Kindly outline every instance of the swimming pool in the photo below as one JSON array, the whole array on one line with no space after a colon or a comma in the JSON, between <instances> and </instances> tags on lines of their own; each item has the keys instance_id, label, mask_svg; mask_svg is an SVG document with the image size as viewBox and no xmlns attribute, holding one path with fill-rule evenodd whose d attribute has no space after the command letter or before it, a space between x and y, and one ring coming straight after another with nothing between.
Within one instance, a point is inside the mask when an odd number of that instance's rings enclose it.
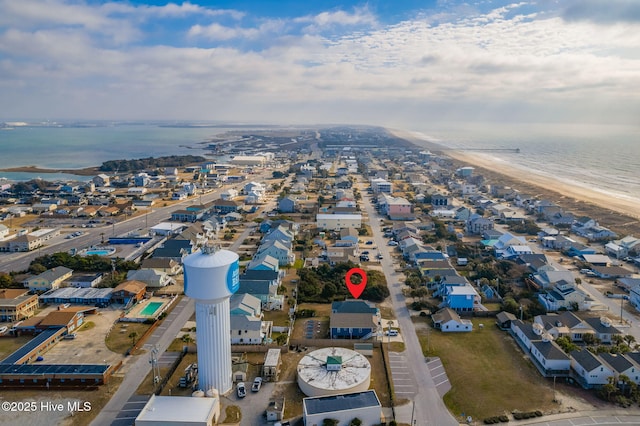
<instances>
[{"instance_id":1,"label":"swimming pool","mask_svg":"<svg viewBox=\"0 0 640 426\"><path fill-rule=\"evenodd\" d=\"M111 254L111 251L109 250L89 250L84 253L87 255L92 255L105 256Z\"/></svg>"},{"instance_id":2,"label":"swimming pool","mask_svg":"<svg viewBox=\"0 0 640 426\"><path fill-rule=\"evenodd\" d=\"M96 248L91 248L81 251L80 255L86 256L93 255L104 256L108 256L114 254L117 250L113 247L108 246L110 247Z\"/></svg>"},{"instance_id":3,"label":"swimming pool","mask_svg":"<svg viewBox=\"0 0 640 426\"><path fill-rule=\"evenodd\" d=\"M153 315L163 304L163 302L149 302L147 305L140 313L141 316L153 316Z\"/></svg>"}]
</instances>

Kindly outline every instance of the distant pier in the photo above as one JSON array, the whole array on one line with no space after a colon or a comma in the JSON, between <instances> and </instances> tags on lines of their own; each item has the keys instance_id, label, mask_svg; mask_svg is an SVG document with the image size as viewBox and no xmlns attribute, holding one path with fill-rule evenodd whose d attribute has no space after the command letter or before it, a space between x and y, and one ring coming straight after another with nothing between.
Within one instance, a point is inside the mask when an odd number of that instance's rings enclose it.
<instances>
[{"instance_id":1,"label":"distant pier","mask_svg":"<svg viewBox=\"0 0 640 426\"><path fill-rule=\"evenodd\" d=\"M503 152L520 153L520 148L461 148L459 149L455 149L455 151L476 152Z\"/></svg>"}]
</instances>

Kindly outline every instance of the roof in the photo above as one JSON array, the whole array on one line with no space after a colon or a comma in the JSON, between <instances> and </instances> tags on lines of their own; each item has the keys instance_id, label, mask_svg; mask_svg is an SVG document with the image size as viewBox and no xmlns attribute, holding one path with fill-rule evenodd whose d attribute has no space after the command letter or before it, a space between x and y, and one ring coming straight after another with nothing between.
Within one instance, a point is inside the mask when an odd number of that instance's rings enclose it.
<instances>
[{"instance_id":1,"label":"roof","mask_svg":"<svg viewBox=\"0 0 640 426\"><path fill-rule=\"evenodd\" d=\"M585 350L579 351L575 350L570 352L570 356L580 365L588 372L592 371L602 365L602 362L593 354L589 350L583 349Z\"/></svg>"},{"instance_id":2,"label":"roof","mask_svg":"<svg viewBox=\"0 0 640 426\"><path fill-rule=\"evenodd\" d=\"M123 282L113 289L113 292L123 291L123 290L133 294L137 294L141 291L146 289L147 284L143 282L135 280L129 280Z\"/></svg>"},{"instance_id":3,"label":"roof","mask_svg":"<svg viewBox=\"0 0 640 426\"><path fill-rule=\"evenodd\" d=\"M0 371L3 366L2 364L13 364L31 352L37 347L46 341L50 339L53 335L57 333L59 329L48 329L43 331L38 334L24 345L15 351L7 357L0 362Z\"/></svg>"},{"instance_id":4,"label":"roof","mask_svg":"<svg viewBox=\"0 0 640 426\"><path fill-rule=\"evenodd\" d=\"M557 343L550 341L545 342L546 341L540 341L533 341L532 344L542 355L545 359L550 360L569 360L570 358L558 345Z\"/></svg>"},{"instance_id":5,"label":"roof","mask_svg":"<svg viewBox=\"0 0 640 426\"><path fill-rule=\"evenodd\" d=\"M277 280L279 274L275 271L269 270L247 270L239 276L240 280L265 280L272 281Z\"/></svg>"},{"instance_id":6,"label":"roof","mask_svg":"<svg viewBox=\"0 0 640 426\"><path fill-rule=\"evenodd\" d=\"M533 325L530 323L525 323L521 321L516 319L516 320L512 321L512 325L520 329L522 333L526 336L528 340L532 342L534 341L538 341L542 340L541 336L533 332Z\"/></svg>"},{"instance_id":7,"label":"roof","mask_svg":"<svg viewBox=\"0 0 640 426\"><path fill-rule=\"evenodd\" d=\"M330 317L330 328L373 328L377 326L374 317L371 313L332 313Z\"/></svg>"},{"instance_id":8,"label":"roof","mask_svg":"<svg viewBox=\"0 0 640 426\"><path fill-rule=\"evenodd\" d=\"M361 220L363 215L359 214L317 214L317 220Z\"/></svg>"},{"instance_id":9,"label":"roof","mask_svg":"<svg viewBox=\"0 0 640 426\"><path fill-rule=\"evenodd\" d=\"M369 390L364 392L326 396L307 398L303 398L304 412L309 415L316 414L329 413L371 407L381 407L381 404L374 390Z\"/></svg>"},{"instance_id":10,"label":"roof","mask_svg":"<svg viewBox=\"0 0 640 426\"><path fill-rule=\"evenodd\" d=\"M16 374L28 376L42 377L44 375L51 375L55 374L62 375L69 375L104 374L110 367L109 365L85 364L24 364L20 365L0 363L0 375L7 374ZM192 398L196 400L201 398Z\"/></svg>"},{"instance_id":11,"label":"roof","mask_svg":"<svg viewBox=\"0 0 640 426\"><path fill-rule=\"evenodd\" d=\"M622 373L631 368L634 367L634 363L633 363L622 355L618 355L609 353L599 353L600 358L610 365L617 373Z\"/></svg>"},{"instance_id":12,"label":"roof","mask_svg":"<svg viewBox=\"0 0 640 426\"><path fill-rule=\"evenodd\" d=\"M341 313L366 313L375 314L379 311L376 306L368 302L363 300L352 299L348 299L344 301L337 301L333 302L331 308L332 312Z\"/></svg>"},{"instance_id":13,"label":"roof","mask_svg":"<svg viewBox=\"0 0 640 426\"><path fill-rule=\"evenodd\" d=\"M457 322L460 321L460 316L453 310L449 308L443 308L432 315L432 320L436 323L447 322L452 320Z\"/></svg>"},{"instance_id":14,"label":"roof","mask_svg":"<svg viewBox=\"0 0 640 426\"><path fill-rule=\"evenodd\" d=\"M496 319L501 323L503 323L509 321L513 321L517 319L516 316L508 312L502 311L496 315Z\"/></svg>"},{"instance_id":15,"label":"roof","mask_svg":"<svg viewBox=\"0 0 640 426\"><path fill-rule=\"evenodd\" d=\"M231 312L235 309L240 309L252 311L251 314L259 314L261 311L261 303L260 299L248 293L237 293L232 295L229 302Z\"/></svg>"},{"instance_id":16,"label":"roof","mask_svg":"<svg viewBox=\"0 0 640 426\"><path fill-rule=\"evenodd\" d=\"M50 269L42 273L35 277L30 278L29 281L36 279L40 280L53 281L59 279L68 274L73 272L71 269L61 266L54 268Z\"/></svg>"},{"instance_id":17,"label":"roof","mask_svg":"<svg viewBox=\"0 0 640 426\"><path fill-rule=\"evenodd\" d=\"M71 322L77 314L77 312L61 311L54 311L46 315L42 321L38 325L39 327L61 326L65 326Z\"/></svg>"},{"instance_id":18,"label":"roof","mask_svg":"<svg viewBox=\"0 0 640 426\"><path fill-rule=\"evenodd\" d=\"M150 258L143 260L141 264L141 268L170 268L176 265L177 262L170 258L161 258Z\"/></svg>"},{"instance_id":19,"label":"roof","mask_svg":"<svg viewBox=\"0 0 640 426\"><path fill-rule=\"evenodd\" d=\"M262 322L260 318L242 315L230 315L230 326L231 330L245 330L260 331L262 326Z\"/></svg>"},{"instance_id":20,"label":"roof","mask_svg":"<svg viewBox=\"0 0 640 426\"><path fill-rule=\"evenodd\" d=\"M216 406L219 402L219 398L200 398L188 397L166 396L157 396L153 394L137 417L135 421L156 422L164 424L171 422L188 424L201 422L209 424L208 419L213 416Z\"/></svg>"},{"instance_id":21,"label":"roof","mask_svg":"<svg viewBox=\"0 0 640 426\"><path fill-rule=\"evenodd\" d=\"M584 319L584 321L599 334L621 334L620 330L612 326L608 326L603 325L601 319L594 317Z\"/></svg>"}]
</instances>

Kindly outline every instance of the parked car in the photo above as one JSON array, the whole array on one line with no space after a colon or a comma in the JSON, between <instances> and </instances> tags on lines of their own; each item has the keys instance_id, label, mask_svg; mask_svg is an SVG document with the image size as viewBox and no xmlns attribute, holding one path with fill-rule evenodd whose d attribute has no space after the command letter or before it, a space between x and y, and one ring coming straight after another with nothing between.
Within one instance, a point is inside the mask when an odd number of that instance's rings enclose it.
<instances>
[{"instance_id":1,"label":"parked car","mask_svg":"<svg viewBox=\"0 0 640 426\"><path fill-rule=\"evenodd\" d=\"M252 392L257 392L260 390L262 383L262 378L260 377L256 377L252 385Z\"/></svg>"},{"instance_id":2,"label":"parked car","mask_svg":"<svg viewBox=\"0 0 640 426\"><path fill-rule=\"evenodd\" d=\"M374 241L370 240L366 242L366 245L371 245L374 243L372 242Z\"/></svg>"},{"instance_id":3,"label":"parked car","mask_svg":"<svg viewBox=\"0 0 640 426\"><path fill-rule=\"evenodd\" d=\"M242 382L241 382L237 384L237 394L238 398L244 398L246 395L246 388L244 383Z\"/></svg>"},{"instance_id":4,"label":"parked car","mask_svg":"<svg viewBox=\"0 0 640 426\"><path fill-rule=\"evenodd\" d=\"M381 260L383 259L383 255L381 254L379 254L375 257L377 257L377 259Z\"/></svg>"},{"instance_id":5,"label":"parked car","mask_svg":"<svg viewBox=\"0 0 640 426\"><path fill-rule=\"evenodd\" d=\"M398 336L398 331L394 329L390 329L392 330L386 330L384 333L385 336L390 336L395 337L393 336Z\"/></svg>"},{"instance_id":6,"label":"parked car","mask_svg":"<svg viewBox=\"0 0 640 426\"><path fill-rule=\"evenodd\" d=\"M389 241L388 244L388 246L397 246L398 244L398 242L391 240L393 241Z\"/></svg>"}]
</instances>

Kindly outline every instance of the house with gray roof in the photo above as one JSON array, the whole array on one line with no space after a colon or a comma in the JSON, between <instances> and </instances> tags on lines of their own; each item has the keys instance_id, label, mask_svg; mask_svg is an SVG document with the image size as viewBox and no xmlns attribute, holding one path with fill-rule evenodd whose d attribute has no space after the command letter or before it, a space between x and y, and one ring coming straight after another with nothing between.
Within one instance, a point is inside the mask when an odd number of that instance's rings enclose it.
<instances>
[{"instance_id":1,"label":"house with gray roof","mask_svg":"<svg viewBox=\"0 0 640 426\"><path fill-rule=\"evenodd\" d=\"M24 287L29 288L30 292L45 291L59 288L62 282L72 277L73 270L59 265L58 267L50 269L34 277L30 277L23 282Z\"/></svg>"},{"instance_id":2,"label":"house with gray roof","mask_svg":"<svg viewBox=\"0 0 640 426\"><path fill-rule=\"evenodd\" d=\"M238 315L253 316L258 318L262 318L262 308L260 299L248 293L235 293L230 298L230 315Z\"/></svg>"},{"instance_id":3,"label":"house with gray roof","mask_svg":"<svg viewBox=\"0 0 640 426\"><path fill-rule=\"evenodd\" d=\"M576 350L570 352L571 366L574 372L574 377L580 385L587 389L592 388L598 388L608 383L609 377L615 377L615 371L609 364L588 350L584 349L580 351Z\"/></svg>"},{"instance_id":4,"label":"house with gray roof","mask_svg":"<svg viewBox=\"0 0 640 426\"><path fill-rule=\"evenodd\" d=\"M640 366L631 358L629 358L622 354L613 354L604 352L599 354L599 357L610 366L612 367L615 373L615 377L618 378L622 375L625 375L635 383L639 385L640 377Z\"/></svg>"},{"instance_id":5,"label":"house with gray roof","mask_svg":"<svg viewBox=\"0 0 640 426\"><path fill-rule=\"evenodd\" d=\"M457 312L449 308L443 308L432 315L433 327L443 332L469 332L473 330L473 326L472 321L461 319Z\"/></svg>"},{"instance_id":6,"label":"house with gray roof","mask_svg":"<svg viewBox=\"0 0 640 426\"><path fill-rule=\"evenodd\" d=\"M231 344L260 344L266 341L271 335L271 321L263 321L259 318L250 316L240 315L232 315L230 318L230 332Z\"/></svg>"},{"instance_id":7,"label":"house with gray roof","mask_svg":"<svg viewBox=\"0 0 640 426\"><path fill-rule=\"evenodd\" d=\"M570 374L571 361L569 356L552 340L541 340L532 342L531 347L531 357L541 374L545 377L552 377L556 376L561 377L568 377Z\"/></svg>"},{"instance_id":8,"label":"house with gray roof","mask_svg":"<svg viewBox=\"0 0 640 426\"><path fill-rule=\"evenodd\" d=\"M175 282L167 273L157 271L153 269L146 269L144 270L132 270L128 271L127 276L127 280L133 280L142 282L146 284L148 289L156 289L164 287Z\"/></svg>"}]
</instances>

